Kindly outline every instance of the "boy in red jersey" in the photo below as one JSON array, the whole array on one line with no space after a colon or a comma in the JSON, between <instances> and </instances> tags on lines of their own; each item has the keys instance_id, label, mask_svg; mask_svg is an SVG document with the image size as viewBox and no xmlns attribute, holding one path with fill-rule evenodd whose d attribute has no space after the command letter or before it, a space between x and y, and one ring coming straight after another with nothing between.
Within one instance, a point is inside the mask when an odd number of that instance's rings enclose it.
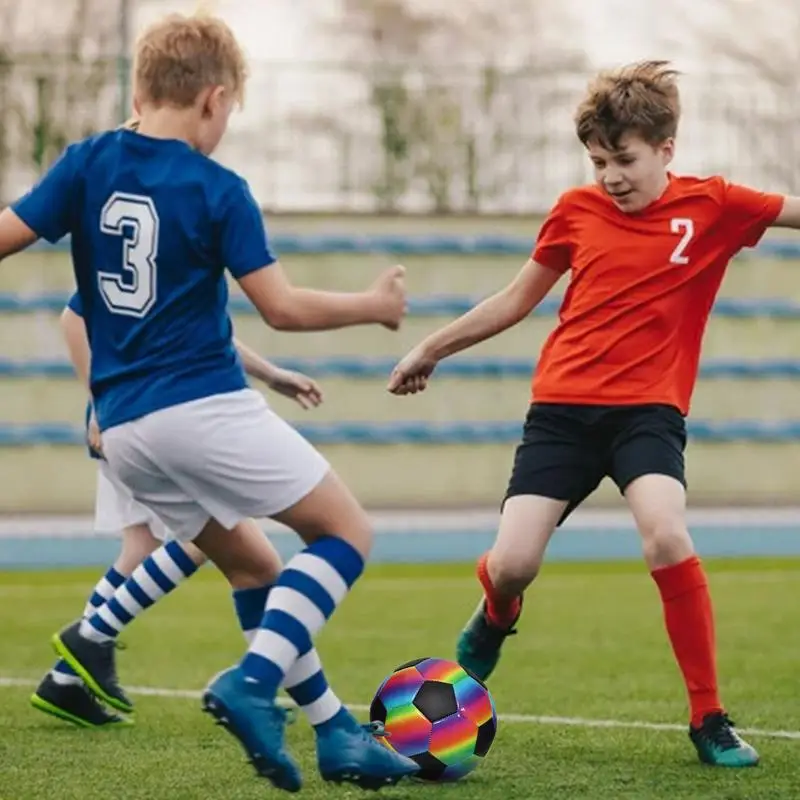
<instances>
[{"instance_id":1,"label":"boy in red jersey","mask_svg":"<svg viewBox=\"0 0 800 800\"><path fill-rule=\"evenodd\" d=\"M599 74L592 82L575 115L576 131L595 168L596 184L566 191L543 223L533 254L510 285L426 339L401 360L390 377L389 391L401 395L423 391L439 360L496 335L527 317L566 271L571 274L556 328L544 344L533 380L532 400L516 455L494 547L477 564L484 597L457 642L458 661L484 679L495 669L502 645L520 617L523 593L538 574L549 539L560 522L608 476L616 483L631 510L642 539L644 557L661 596L668 635L687 688L691 709L689 734L702 762L738 768L758 764L757 752L736 734L718 695L713 615L706 576L687 529L684 467L685 421L698 371L700 349L709 314L730 259L742 248L755 246L769 226L800 227L800 198L783 197L733 185L720 178L678 177L669 172L680 113L675 71L666 63L650 61Z\"/></svg>"}]
</instances>

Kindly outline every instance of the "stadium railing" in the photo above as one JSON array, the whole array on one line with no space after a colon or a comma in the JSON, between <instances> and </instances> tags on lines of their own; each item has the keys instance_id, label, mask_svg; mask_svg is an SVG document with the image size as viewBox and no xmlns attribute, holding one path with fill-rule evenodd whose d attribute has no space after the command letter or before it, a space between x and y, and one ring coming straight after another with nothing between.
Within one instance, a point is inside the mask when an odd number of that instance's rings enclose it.
<instances>
[{"instance_id":1,"label":"stadium railing","mask_svg":"<svg viewBox=\"0 0 800 800\"><path fill-rule=\"evenodd\" d=\"M800 319L800 302L782 298L719 298L712 309L715 316L733 318ZM477 296L461 295L436 295L424 297L409 297L408 315L412 317L431 317L459 315L469 310L483 298ZM38 292L34 294L0 293L0 313L60 312L68 301L69 294L62 292ZM241 296L231 296L228 306L232 314L258 314L251 303ZM546 298L535 311L536 316L556 314L561 302L560 298Z\"/></svg>"},{"instance_id":2,"label":"stadium railing","mask_svg":"<svg viewBox=\"0 0 800 800\"><path fill-rule=\"evenodd\" d=\"M505 235L411 235L407 234L383 235L322 234L318 235L275 234L270 236L271 247L279 254L372 254L383 253L395 255L519 255L525 257L530 254L535 236L525 237ZM800 241L764 239L756 248L744 250L739 255L745 258L752 256L781 259L800 259ZM35 245L35 249L65 251L69 249L69 238L65 237L56 244L50 244L41 240ZM532 230L539 226L535 223Z\"/></svg>"}]
</instances>

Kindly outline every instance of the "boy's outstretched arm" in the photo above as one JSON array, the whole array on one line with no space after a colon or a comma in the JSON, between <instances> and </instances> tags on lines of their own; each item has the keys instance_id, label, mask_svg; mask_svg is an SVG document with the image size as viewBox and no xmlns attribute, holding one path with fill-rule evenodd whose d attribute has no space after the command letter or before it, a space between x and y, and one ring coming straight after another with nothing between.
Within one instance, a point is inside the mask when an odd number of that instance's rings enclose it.
<instances>
[{"instance_id":1,"label":"boy's outstretched arm","mask_svg":"<svg viewBox=\"0 0 800 800\"><path fill-rule=\"evenodd\" d=\"M261 356L251 348L234 337L234 344L242 362L243 368L248 375L264 383L273 391L294 400L305 409L319 406L322 402L323 398L322 392L318 384L311 378L301 373L279 367Z\"/></svg>"},{"instance_id":2,"label":"boy's outstretched arm","mask_svg":"<svg viewBox=\"0 0 800 800\"><path fill-rule=\"evenodd\" d=\"M4 208L0 214L0 260L21 251L35 243L39 237L11 208Z\"/></svg>"},{"instance_id":3,"label":"boy's outstretched arm","mask_svg":"<svg viewBox=\"0 0 800 800\"><path fill-rule=\"evenodd\" d=\"M492 337L520 322L536 307L552 288L561 276L559 272L529 259L512 282L501 291L483 301L465 314L426 338L397 364L389 380L388 390L397 395L412 394L425 389L428 379L440 360Z\"/></svg>"},{"instance_id":4,"label":"boy's outstretched arm","mask_svg":"<svg viewBox=\"0 0 800 800\"><path fill-rule=\"evenodd\" d=\"M386 269L366 291L352 293L315 290L292 285L278 261L268 266L250 273L238 279L243 290L267 323L275 329L286 331L319 331L366 324L379 324L392 330L398 329L406 310L406 298L403 267L396 266Z\"/></svg>"},{"instance_id":5,"label":"boy's outstretched arm","mask_svg":"<svg viewBox=\"0 0 800 800\"><path fill-rule=\"evenodd\" d=\"M394 266L384 271L369 288L359 293L323 291L294 286L271 251L268 243L261 210L245 181L239 178L220 199L220 206L215 212L220 260L270 327L286 331L320 331L365 324L380 324L392 330L398 329L405 313L406 298L403 266Z\"/></svg>"},{"instance_id":6,"label":"boy's outstretched arm","mask_svg":"<svg viewBox=\"0 0 800 800\"><path fill-rule=\"evenodd\" d=\"M772 227L778 227L800 229L800 197L794 196L785 196L783 206Z\"/></svg>"}]
</instances>

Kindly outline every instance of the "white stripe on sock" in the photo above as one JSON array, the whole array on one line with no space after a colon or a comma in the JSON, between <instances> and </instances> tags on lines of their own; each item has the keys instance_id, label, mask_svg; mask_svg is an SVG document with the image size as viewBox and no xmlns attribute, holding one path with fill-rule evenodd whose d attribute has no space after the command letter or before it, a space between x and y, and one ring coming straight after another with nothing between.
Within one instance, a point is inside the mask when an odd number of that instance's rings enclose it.
<instances>
[{"instance_id":1,"label":"white stripe on sock","mask_svg":"<svg viewBox=\"0 0 800 800\"><path fill-rule=\"evenodd\" d=\"M151 577L147 572L144 567L140 566L134 572L130 579L136 582L144 593L154 602L160 599L165 593L155 581Z\"/></svg>"},{"instance_id":2,"label":"white stripe on sock","mask_svg":"<svg viewBox=\"0 0 800 800\"><path fill-rule=\"evenodd\" d=\"M280 610L293 617L301 623L309 633L310 637L314 635L322 628L326 621L326 617L316 604L305 595L291 587L277 586L271 590L267 605L267 611Z\"/></svg>"},{"instance_id":3,"label":"white stripe on sock","mask_svg":"<svg viewBox=\"0 0 800 800\"><path fill-rule=\"evenodd\" d=\"M329 687L324 694L311 704L302 706L301 709L308 719L311 725L315 726L328 721L343 707L340 701Z\"/></svg>"},{"instance_id":4,"label":"white stripe on sock","mask_svg":"<svg viewBox=\"0 0 800 800\"><path fill-rule=\"evenodd\" d=\"M298 650L289 639L273 631L265 629L259 629L250 645L249 652L256 654L274 663L285 673L298 657Z\"/></svg>"},{"instance_id":5,"label":"white stripe on sock","mask_svg":"<svg viewBox=\"0 0 800 800\"><path fill-rule=\"evenodd\" d=\"M319 672L322 668L320 659L316 649L313 649L302 656L298 658L287 673L284 682L284 688L292 688L302 683Z\"/></svg>"},{"instance_id":6,"label":"white stripe on sock","mask_svg":"<svg viewBox=\"0 0 800 800\"><path fill-rule=\"evenodd\" d=\"M57 685L64 686L82 684L82 679L75 674L67 674L54 669L50 673L53 680Z\"/></svg>"},{"instance_id":7,"label":"white stripe on sock","mask_svg":"<svg viewBox=\"0 0 800 800\"><path fill-rule=\"evenodd\" d=\"M97 615L110 627L117 631L121 631L125 623L109 610L108 605L105 605L96 610Z\"/></svg>"},{"instance_id":8,"label":"white stripe on sock","mask_svg":"<svg viewBox=\"0 0 800 800\"><path fill-rule=\"evenodd\" d=\"M92 600L96 594L101 597L103 602L107 602L110 597L114 594L115 589L104 575L95 587L91 595L84 608L82 616L85 617L91 616L99 606L93 605Z\"/></svg>"},{"instance_id":9,"label":"white stripe on sock","mask_svg":"<svg viewBox=\"0 0 800 800\"><path fill-rule=\"evenodd\" d=\"M302 552L289 561L286 567L302 572L312 578L322 586L331 597L337 606L348 593L348 586L338 571L323 559L310 553Z\"/></svg>"},{"instance_id":10,"label":"white stripe on sock","mask_svg":"<svg viewBox=\"0 0 800 800\"><path fill-rule=\"evenodd\" d=\"M106 642L111 640L115 637L110 636L94 627L94 625L90 624L90 618L86 618L81 621L79 631L81 636L95 642ZM118 630L115 626L111 626L116 630Z\"/></svg>"},{"instance_id":11,"label":"white stripe on sock","mask_svg":"<svg viewBox=\"0 0 800 800\"><path fill-rule=\"evenodd\" d=\"M106 600L115 592L115 588L104 575L98 583L94 591Z\"/></svg>"},{"instance_id":12,"label":"white stripe on sock","mask_svg":"<svg viewBox=\"0 0 800 800\"><path fill-rule=\"evenodd\" d=\"M185 574L164 548L160 548L152 553L151 557L157 566L172 583L176 585L180 583L186 578Z\"/></svg>"},{"instance_id":13,"label":"white stripe on sock","mask_svg":"<svg viewBox=\"0 0 800 800\"><path fill-rule=\"evenodd\" d=\"M144 609L135 598L131 594L127 587L124 584L115 594L117 600L120 604L131 616L135 617Z\"/></svg>"}]
</instances>

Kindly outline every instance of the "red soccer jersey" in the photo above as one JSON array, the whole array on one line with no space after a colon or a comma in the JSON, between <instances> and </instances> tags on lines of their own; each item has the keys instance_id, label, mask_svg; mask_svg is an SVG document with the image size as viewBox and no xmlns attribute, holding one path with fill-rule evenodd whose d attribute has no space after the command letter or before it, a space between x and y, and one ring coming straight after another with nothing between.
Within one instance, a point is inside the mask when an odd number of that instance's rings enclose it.
<instances>
[{"instance_id":1,"label":"red soccer jersey","mask_svg":"<svg viewBox=\"0 0 800 800\"><path fill-rule=\"evenodd\" d=\"M705 179L671 176L664 195L640 212L626 215L598 186L579 187L563 194L543 224L532 257L535 262L562 273L569 270L572 276L559 313L559 323L544 344L533 380L532 395L535 402L601 405L668 404L687 414L697 376L701 345L709 314L729 261L741 248L754 246L782 209L783 197L731 184L718 177Z\"/></svg>"}]
</instances>

